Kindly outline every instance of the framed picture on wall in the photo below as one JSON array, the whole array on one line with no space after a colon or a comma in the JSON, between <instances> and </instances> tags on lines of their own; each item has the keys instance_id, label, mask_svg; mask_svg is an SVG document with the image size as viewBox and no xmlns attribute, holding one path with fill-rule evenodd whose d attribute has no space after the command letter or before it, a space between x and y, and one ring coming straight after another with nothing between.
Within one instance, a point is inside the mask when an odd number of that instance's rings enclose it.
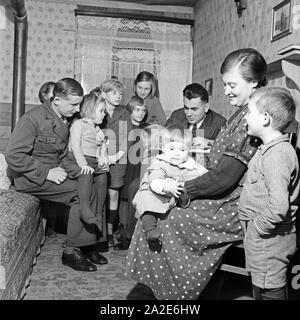
<instances>
[{"instance_id":1,"label":"framed picture on wall","mask_svg":"<svg viewBox=\"0 0 300 320\"><path fill-rule=\"evenodd\" d=\"M210 97L212 95L213 85L213 79L211 78L206 80L205 79L205 83L204 86L207 91Z\"/></svg>"},{"instance_id":2,"label":"framed picture on wall","mask_svg":"<svg viewBox=\"0 0 300 320\"><path fill-rule=\"evenodd\" d=\"M292 33L291 13L292 9L292 0L285 0L274 7L273 6L272 13L272 23L271 38L271 42L275 41L284 37Z\"/></svg>"}]
</instances>

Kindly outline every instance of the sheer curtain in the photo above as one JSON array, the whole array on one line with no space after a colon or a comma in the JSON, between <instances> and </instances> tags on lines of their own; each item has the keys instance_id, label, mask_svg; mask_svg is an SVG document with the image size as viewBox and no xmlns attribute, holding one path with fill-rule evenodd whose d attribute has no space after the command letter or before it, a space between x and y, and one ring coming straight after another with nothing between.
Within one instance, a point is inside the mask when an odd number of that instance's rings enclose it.
<instances>
[{"instance_id":1,"label":"sheer curtain","mask_svg":"<svg viewBox=\"0 0 300 320\"><path fill-rule=\"evenodd\" d=\"M111 71L112 58L113 54L112 49L118 26L114 18L82 16L77 16L77 36L75 60L75 77L83 86L85 93L87 93L104 81L112 76Z\"/></svg>"},{"instance_id":2,"label":"sheer curtain","mask_svg":"<svg viewBox=\"0 0 300 320\"><path fill-rule=\"evenodd\" d=\"M182 107L182 92L185 86L191 82L192 70L192 54L191 31L191 26L159 22L155 22L149 21L156 57L157 67L157 76L161 95L160 96L160 100L168 117L173 110Z\"/></svg>"},{"instance_id":3,"label":"sheer curtain","mask_svg":"<svg viewBox=\"0 0 300 320\"><path fill-rule=\"evenodd\" d=\"M161 103L168 117L174 109L182 107L182 89L191 82L192 48L190 37L190 26L134 19L82 16L78 15L77 20L77 39L75 69L75 76L82 84L86 92L88 92L105 80L115 76L126 86L123 103L127 102L133 93L133 82L137 74L142 71L148 71L157 76Z\"/></svg>"}]
</instances>

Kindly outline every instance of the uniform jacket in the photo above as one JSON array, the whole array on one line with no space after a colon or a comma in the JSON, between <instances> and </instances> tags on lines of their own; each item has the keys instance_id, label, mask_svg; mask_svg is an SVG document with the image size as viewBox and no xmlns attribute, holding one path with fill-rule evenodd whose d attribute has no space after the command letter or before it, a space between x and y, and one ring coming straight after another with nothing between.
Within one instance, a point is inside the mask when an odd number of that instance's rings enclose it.
<instances>
[{"instance_id":1,"label":"uniform jacket","mask_svg":"<svg viewBox=\"0 0 300 320\"><path fill-rule=\"evenodd\" d=\"M224 126L226 122L226 119L222 116L214 111L209 109L207 113L205 118L200 127L200 129L204 129L204 138L206 139L215 140L222 126ZM173 125L178 125L182 127L183 128L189 128L189 123L184 112L184 108L181 108L174 111L169 118L166 123L166 127Z\"/></svg>"},{"instance_id":2,"label":"uniform jacket","mask_svg":"<svg viewBox=\"0 0 300 320\"><path fill-rule=\"evenodd\" d=\"M35 107L26 113L18 122L9 140L5 156L8 166L8 174L14 181L15 186L18 191L32 186L41 185L45 182L49 169L60 166L63 167L63 161L67 153L67 149L69 137L69 123L65 124L56 114L51 106L50 99L40 106Z\"/></svg>"}]
</instances>

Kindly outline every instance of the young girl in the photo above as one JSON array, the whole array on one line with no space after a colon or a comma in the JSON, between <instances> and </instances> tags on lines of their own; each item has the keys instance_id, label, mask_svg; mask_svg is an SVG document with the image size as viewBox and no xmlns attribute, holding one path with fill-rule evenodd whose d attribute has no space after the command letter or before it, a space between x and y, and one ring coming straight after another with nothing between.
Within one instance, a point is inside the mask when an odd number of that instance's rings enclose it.
<instances>
[{"instance_id":1,"label":"young girl","mask_svg":"<svg viewBox=\"0 0 300 320\"><path fill-rule=\"evenodd\" d=\"M157 219L164 216L172 208L176 205L176 200L183 191L183 182L190 180L207 172L203 166L195 162L189 155L190 149L192 145L192 135L190 131L177 127L171 127L168 129L162 129L160 135L162 142L162 153L156 156L151 163L144 176L141 182L140 187L133 200L133 204L137 210L137 216L141 218L147 242L150 250L160 252L162 247L159 230L157 228Z\"/></svg>"},{"instance_id":2,"label":"young girl","mask_svg":"<svg viewBox=\"0 0 300 320\"><path fill-rule=\"evenodd\" d=\"M134 81L134 88L135 94L144 100L147 107L147 116L145 121L150 124L158 124L164 126L166 122L166 117L163 109L159 99L157 96L157 81L152 73L145 71L139 73Z\"/></svg>"},{"instance_id":3,"label":"young girl","mask_svg":"<svg viewBox=\"0 0 300 320\"><path fill-rule=\"evenodd\" d=\"M104 203L107 191L107 179L108 163L106 141L103 133L99 126L103 121L105 114L105 104L95 94L86 94L82 102L80 112L81 119L75 119L70 130L70 137L68 158L74 161L77 165L76 176L78 180L78 191L83 221L88 224L93 224L97 226L100 231L102 231L102 218ZM96 217L89 204L93 183L95 183L97 191L97 210L100 214Z\"/></svg>"},{"instance_id":4,"label":"young girl","mask_svg":"<svg viewBox=\"0 0 300 320\"><path fill-rule=\"evenodd\" d=\"M127 105L127 110L129 111L130 115L131 126L128 138L128 147L127 164L123 187L120 194L120 199L119 217L120 222L119 227L116 233L116 237L120 242L114 246L114 249L119 250L124 250L128 249L131 237L133 233L136 222L135 213L135 209L132 205L133 198L139 187L140 182L141 160L140 146L141 144L140 138L142 130L149 125L144 122L147 110L143 99L135 95L131 97L131 98Z\"/></svg>"}]
</instances>

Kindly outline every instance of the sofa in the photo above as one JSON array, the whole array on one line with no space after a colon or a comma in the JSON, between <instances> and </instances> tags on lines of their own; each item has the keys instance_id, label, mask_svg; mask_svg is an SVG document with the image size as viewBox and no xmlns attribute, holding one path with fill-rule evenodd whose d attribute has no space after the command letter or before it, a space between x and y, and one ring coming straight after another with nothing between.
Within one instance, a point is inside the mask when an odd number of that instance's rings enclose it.
<instances>
[{"instance_id":1,"label":"sofa","mask_svg":"<svg viewBox=\"0 0 300 320\"><path fill-rule=\"evenodd\" d=\"M0 153L0 300L15 300L24 298L26 287L29 285L31 272L37 256L44 241L44 234L43 221L40 214L40 203L38 199L30 195L21 193L13 190L6 176L6 172L4 156Z\"/></svg>"}]
</instances>

